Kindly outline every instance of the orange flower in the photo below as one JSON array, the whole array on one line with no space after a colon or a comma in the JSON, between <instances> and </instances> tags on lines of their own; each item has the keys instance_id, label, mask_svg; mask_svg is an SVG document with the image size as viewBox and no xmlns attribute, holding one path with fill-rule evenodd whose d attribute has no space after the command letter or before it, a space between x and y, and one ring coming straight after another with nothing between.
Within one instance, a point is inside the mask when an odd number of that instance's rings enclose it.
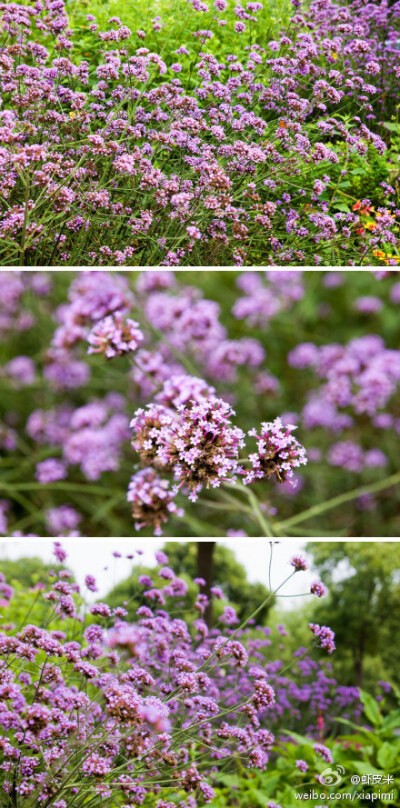
<instances>
[{"instance_id":1,"label":"orange flower","mask_svg":"<svg viewBox=\"0 0 400 808\"><path fill-rule=\"evenodd\" d=\"M359 211L361 216L362 215L366 215L369 213L374 211L374 207L372 206L363 206L362 208L362 204L360 200L359 200L352 207L353 211Z\"/></svg>"}]
</instances>

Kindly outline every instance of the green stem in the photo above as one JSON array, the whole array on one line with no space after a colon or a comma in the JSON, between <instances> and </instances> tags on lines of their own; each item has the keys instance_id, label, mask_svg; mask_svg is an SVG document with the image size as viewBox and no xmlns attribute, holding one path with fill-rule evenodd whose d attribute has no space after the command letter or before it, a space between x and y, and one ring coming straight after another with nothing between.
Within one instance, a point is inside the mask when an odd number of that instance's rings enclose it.
<instances>
[{"instance_id":1,"label":"green stem","mask_svg":"<svg viewBox=\"0 0 400 808\"><path fill-rule=\"evenodd\" d=\"M240 482L235 483L237 484L228 484L228 486L234 490L244 493L249 501L251 508L251 513L261 528L263 536L271 538L275 535L263 514L258 500L253 491L252 491Z\"/></svg>"},{"instance_id":2,"label":"green stem","mask_svg":"<svg viewBox=\"0 0 400 808\"><path fill-rule=\"evenodd\" d=\"M26 236L29 217L29 204L30 184L29 173L28 175L25 188L24 211L24 217L21 237L20 256L20 260L19 262L22 267L25 263L25 254Z\"/></svg>"},{"instance_id":3,"label":"green stem","mask_svg":"<svg viewBox=\"0 0 400 808\"><path fill-rule=\"evenodd\" d=\"M392 486L400 483L400 471L378 482L363 486L335 497L312 507L286 520L279 522L274 525L276 531L280 533L283 530L294 525L319 515L327 511L366 494L373 494Z\"/></svg>"},{"instance_id":4,"label":"green stem","mask_svg":"<svg viewBox=\"0 0 400 808\"><path fill-rule=\"evenodd\" d=\"M274 536L274 533L265 519L260 507L258 500L252 491L245 489L252 507L252 511L261 528L263 532L262 535L270 538Z\"/></svg>"},{"instance_id":5,"label":"green stem","mask_svg":"<svg viewBox=\"0 0 400 808\"><path fill-rule=\"evenodd\" d=\"M41 491L52 489L56 490L77 491L83 493L101 494L104 498L105 488L100 486L82 484L59 481L52 483L44 484L37 482L32 482L13 485L6 482L0 481L0 488L8 492L19 491L27 491L32 490ZM121 492L121 502L124 498Z\"/></svg>"}]
</instances>

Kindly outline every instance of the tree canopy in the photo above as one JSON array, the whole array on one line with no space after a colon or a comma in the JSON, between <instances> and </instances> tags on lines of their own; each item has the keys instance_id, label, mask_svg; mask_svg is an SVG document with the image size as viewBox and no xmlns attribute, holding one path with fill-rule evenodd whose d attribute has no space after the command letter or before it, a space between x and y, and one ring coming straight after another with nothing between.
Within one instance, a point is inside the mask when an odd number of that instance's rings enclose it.
<instances>
[{"instance_id":1,"label":"tree canopy","mask_svg":"<svg viewBox=\"0 0 400 808\"><path fill-rule=\"evenodd\" d=\"M329 587L329 596L318 610L318 622L324 621L335 631L338 649L336 660L347 666L347 676L356 685L364 685L364 680L388 676L394 681L400 683L399 668L400 655L397 638L400 615L400 544L384 542L309 542L306 549L313 555L314 564Z\"/></svg>"}]
</instances>

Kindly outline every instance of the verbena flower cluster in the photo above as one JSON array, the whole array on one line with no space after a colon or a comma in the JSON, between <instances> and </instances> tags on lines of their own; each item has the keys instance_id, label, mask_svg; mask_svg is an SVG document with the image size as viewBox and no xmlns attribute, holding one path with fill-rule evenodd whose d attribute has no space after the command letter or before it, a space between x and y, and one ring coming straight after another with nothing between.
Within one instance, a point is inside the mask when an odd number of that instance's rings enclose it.
<instances>
[{"instance_id":1,"label":"verbena flower cluster","mask_svg":"<svg viewBox=\"0 0 400 808\"><path fill-rule=\"evenodd\" d=\"M195 807L210 802L215 794L211 783L232 756L248 767L265 768L274 743L273 724L281 725L288 715L293 728L309 720L308 731L318 739L317 716L326 715L327 724L344 709L358 715L360 708L358 689L337 687L324 664L305 657L305 648L295 652L292 662L293 675L281 676L282 662L275 658L269 629L245 624L236 629L227 624L209 629L202 618L207 598L198 594L194 614L186 619L174 616L189 586L168 567L168 556L160 552L154 576L140 575L141 602L133 622L128 622L126 609L97 601L83 614L83 597L66 568L53 573L32 592L29 619L18 626L7 621L8 608L13 602L13 590L2 582L4 621L0 637L0 714L2 762L0 781L6 808L22 800L26 806L83 806L92 794L106 806L142 804L149 797L157 808L174 805ZM323 645L329 629L310 626ZM55 545L56 558L63 564L67 555L59 543ZM86 579L87 588L95 592L96 582L90 574ZM166 795L175 796L173 803L164 800Z\"/></svg>"},{"instance_id":2,"label":"verbena flower cluster","mask_svg":"<svg viewBox=\"0 0 400 808\"><path fill-rule=\"evenodd\" d=\"M398 216L393 163L396 153L385 160L400 68L398 3L356 1L349 5L317 0L304 9L296 0L293 16L281 30L264 19L262 2L230 7L224 2L176 2L170 20L184 20L180 32L168 31L162 18L146 19L136 32L114 16L103 31L91 15L69 19L63 0L45 0L31 4L1 3L0 10L2 31L0 84L3 100L0 116L1 236L2 263L40 265L249 265L398 263ZM353 184L367 163L367 193ZM375 183L376 164L380 181Z\"/></svg>"},{"instance_id":3,"label":"verbena flower cluster","mask_svg":"<svg viewBox=\"0 0 400 808\"><path fill-rule=\"evenodd\" d=\"M176 493L182 488L189 491L189 499L195 502L198 498L198 492L205 488L218 488L224 483L233 483L241 474L245 484L275 476L280 483L293 477L293 469L307 462L306 451L290 433L297 427L291 425L284 427L280 418L269 424L261 424L261 437L252 429L248 435L256 435L258 442L258 455L251 454L248 459L254 468L245 472L239 462L239 450L245 447L245 435L241 429L232 425L231 418L235 413L228 403L211 395L207 398L200 394L183 404L178 404L175 411L160 404L151 405L145 410L141 408L136 412L130 424L134 434L132 446L139 454L141 462L146 465L152 464L155 468L148 472L151 490L154 494L154 506L150 503L150 488L146 488L146 510L151 507L150 521L155 523L159 535L161 522L168 511L178 513L175 505L174 510L169 496L164 496L164 516L160 507L159 487L163 486L165 491L169 483L156 476L156 469L166 472L170 471L177 482L172 490ZM129 487L128 499L134 503L134 513L137 500L141 500L144 476L142 469L133 475ZM194 390L203 382L189 377L189 383ZM163 389L158 397L165 400L165 394ZM145 513L139 526L145 524ZM188 381L183 377L185 390Z\"/></svg>"},{"instance_id":4,"label":"verbena flower cluster","mask_svg":"<svg viewBox=\"0 0 400 808\"><path fill-rule=\"evenodd\" d=\"M256 430L251 430L248 434L256 438L258 446L256 453L249 456L253 468L246 473L244 481L246 485L257 479L267 479L275 475L279 482L284 482L293 475L293 469L298 467L307 462L306 452L304 448L291 433L297 427L288 423L285 427L278 417L273 423L261 423L260 436Z\"/></svg>"},{"instance_id":5,"label":"verbena flower cluster","mask_svg":"<svg viewBox=\"0 0 400 808\"><path fill-rule=\"evenodd\" d=\"M396 402L400 379L400 354L396 329L399 276L392 271L350 273L271 270L220 275L230 283L226 299L216 286L209 296L201 291L202 283L165 269L135 273L102 270L59 273L3 271L1 279L0 324L2 343L0 418L0 529L3 534L75 535L89 531L95 535L130 535L134 526L159 536L162 531L208 531L221 521L223 533L266 535L280 517L296 516L300 503L321 505L332 496L348 491L352 475L363 475L366 483L380 482L396 461L392 436L400 433L400 420ZM367 295L383 302L379 312L355 312L354 301ZM333 343L331 321L343 313L345 289L349 294L346 324ZM373 492L360 493L353 517L376 506ZM303 340L317 324L321 337L313 342Z\"/></svg>"},{"instance_id":6,"label":"verbena flower cluster","mask_svg":"<svg viewBox=\"0 0 400 808\"><path fill-rule=\"evenodd\" d=\"M136 349L143 340L143 335L137 323L128 317L125 321L119 313L114 316L109 316L98 322L93 328L88 337L89 346L88 353L104 353L106 357L110 359L116 356L135 351Z\"/></svg>"},{"instance_id":7,"label":"verbena flower cluster","mask_svg":"<svg viewBox=\"0 0 400 808\"><path fill-rule=\"evenodd\" d=\"M351 430L358 416L370 418L377 429L395 427L396 431L400 430L400 420L394 418L385 410L397 389L400 381L400 351L386 348L383 338L377 335L370 335L352 340L346 345L331 344L320 348L312 343L299 344L288 356L289 363L296 368L311 368L323 382L312 393L302 412L302 416L305 426L310 429L322 427L339 434L345 428ZM357 472L366 467L385 466L388 460L379 447L364 451L360 445L351 440L335 442L328 453L328 462Z\"/></svg>"}]
</instances>

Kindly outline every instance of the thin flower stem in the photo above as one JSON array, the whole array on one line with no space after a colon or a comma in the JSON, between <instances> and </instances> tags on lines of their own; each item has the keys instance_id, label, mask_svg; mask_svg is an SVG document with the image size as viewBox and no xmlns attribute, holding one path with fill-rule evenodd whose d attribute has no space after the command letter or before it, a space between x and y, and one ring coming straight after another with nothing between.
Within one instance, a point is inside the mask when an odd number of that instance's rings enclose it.
<instances>
[{"instance_id":1,"label":"thin flower stem","mask_svg":"<svg viewBox=\"0 0 400 808\"><path fill-rule=\"evenodd\" d=\"M138 363L134 356L132 358L132 365L142 373L151 384L156 392L159 392L163 385L158 382L156 382L154 378Z\"/></svg>"},{"instance_id":2,"label":"thin flower stem","mask_svg":"<svg viewBox=\"0 0 400 808\"><path fill-rule=\"evenodd\" d=\"M373 494L397 484L400 483L400 471L378 482L357 488L314 506L288 519L274 524L275 532L281 535L285 529L292 526L324 513L327 511L366 494Z\"/></svg>"},{"instance_id":3,"label":"thin flower stem","mask_svg":"<svg viewBox=\"0 0 400 808\"><path fill-rule=\"evenodd\" d=\"M263 531L263 536L269 537L273 537L274 535L271 528L264 517L259 504L258 500L253 492L249 490L245 489L246 493L251 504L253 509L253 513L260 526Z\"/></svg>"},{"instance_id":4,"label":"thin flower stem","mask_svg":"<svg viewBox=\"0 0 400 808\"><path fill-rule=\"evenodd\" d=\"M240 482L235 483L237 484L227 484L227 487L229 487L244 494L248 499L251 506L251 513L255 520L261 528L263 536L272 538L275 534L262 513L259 502L253 491L250 490Z\"/></svg>"},{"instance_id":5,"label":"thin flower stem","mask_svg":"<svg viewBox=\"0 0 400 808\"><path fill-rule=\"evenodd\" d=\"M40 491L53 489L56 490L77 491L86 494L90 493L95 494L101 494L104 498L105 492L104 487L77 483L73 483L66 481L57 481L53 483L47 483L46 486L39 482L35 482L12 484L1 482L1 487L10 492L17 491L27 491L32 490ZM122 492L121 494L121 500L124 499Z\"/></svg>"},{"instance_id":6,"label":"thin flower stem","mask_svg":"<svg viewBox=\"0 0 400 808\"><path fill-rule=\"evenodd\" d=\"M269 545L269 554L268 575L268 585L270 592L272 589L271 577L272 571L272 564L273 554L274 542L270 542Z\"/></svg>"}]
</instances>

